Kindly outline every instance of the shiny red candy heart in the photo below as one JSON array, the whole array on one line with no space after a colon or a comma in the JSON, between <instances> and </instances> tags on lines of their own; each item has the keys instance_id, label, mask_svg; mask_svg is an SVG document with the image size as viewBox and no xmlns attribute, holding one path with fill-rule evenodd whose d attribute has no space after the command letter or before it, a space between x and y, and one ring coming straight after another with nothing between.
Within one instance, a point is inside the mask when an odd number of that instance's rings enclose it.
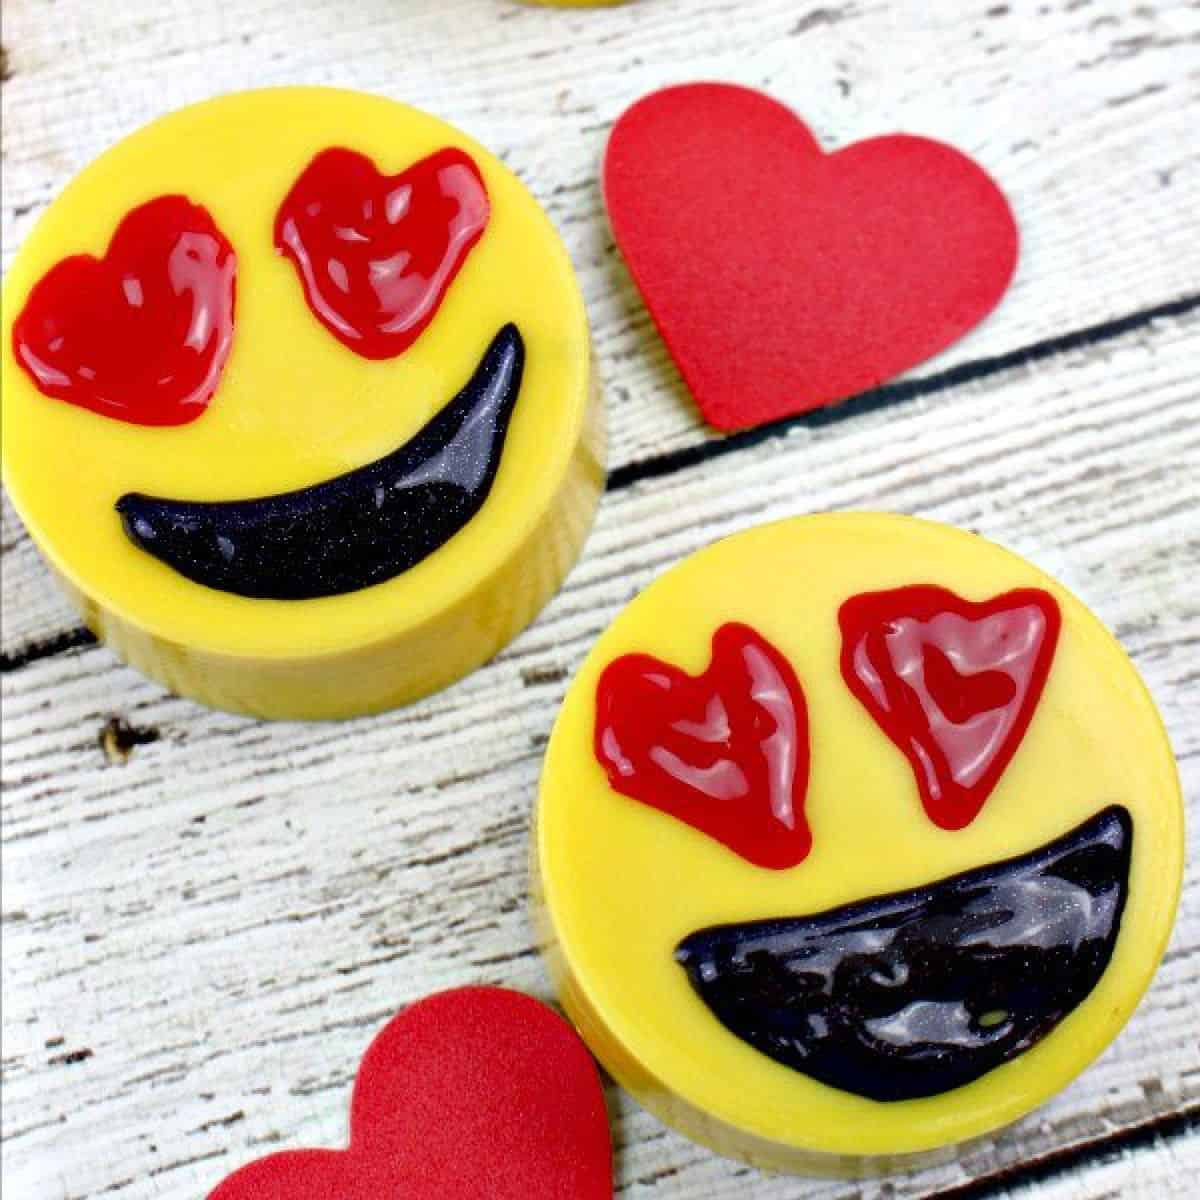
<instances>
[{"instance_id":1,"label":"shiny red candy heart","mask_svg":"<svg viewBox=\"0 0 1200 1200\"><path fill-rule=\"evenodd\" d=\"M810 765L807 710L801 686L785 656L749 626L732 623L721 626L713 636L711 665L697 678L642 653L620 657L606 667L598 684L594 750L614 790L684 821L758 866L780 870L798 865L811 849L811 835L803 814Z\"/></svg>"},{"instance_id":2,"label":"shiny red candy heart","mask_svg":"<svg viewBox=\"0 0 1200 1200\"><path fill-rule=\"evenodd\" d=\"M641 294L706 421L722 430L745 428L813 409L869 389L939 352L971 329L999 302L1016 267L1018 236L1010 205L990 177L968 157L944 144L907 134L877 137L826 155L794 113L761 93L720 83L665 88L638 101L615 123L604 161L604 194L615 238Z\"/></svg>"},{"instance_id":3,"label":"shiny red candy heart","mask_svg":"<svg viewBox=\"0 0 1200 1200\"><path fill-rule=\"evenodd\" d=\"M613 1190L610 1135L603 1095L594 1064L575 1032L548 1008L532 998L500 988L470 987L441 993L417 1003L390 1022L370 1046L360 1068L352 1101L350 1146L346 1151L306 1150L274 1154L237 1171L211 1192L209 1200L512 1200L611 1200Z\"/></svg>"},{"instance_id":4,"label":"shiny red candy heart","mask_svg":"<svg viewBox=\"0 0 1200 1200\"><path fill-rule=\"evenodd\" d=\"M479 169L464 151L444 148L394 176L383 176L368 157L336 146L318 154L296 181L277 213L274 245L293 261L314 316L349 349L369 359L388 359L404 352L430 323L467 256L483 234L490 215L489 199Z\"/></svg>"},{"instance_id":5,"label":"shiny red candy heart","mask_svg":"<svg viewBox=\"0 0 1200 1200\"><path fill-rule=\"evenodd\" d=\"M236 260L233 248L205 209L176 194L154 199L129 212L119 225L102 260L83 254L61 260L34 287L12 330L14 356L44 394L128 422L151 426L169 426L187 423L202 415L218 384L233 342Z\"/></svg>"},{"instance_id":6,"label":"shiny red candy heart","mask_svg":"<svg viewBox=\"0 0 1200 1200\"><path fill-rule=\"evenodd\" d=\"M976 604L936 586L920 585L852 597L841 606L839 617L843 640L841 668L846 684L910 761L926 813L939 828L962 829L977 816L1023 739L1048 677L1062 620L1055 598L1038 589L1018 589Z\"/></svg>"}]
</instances>

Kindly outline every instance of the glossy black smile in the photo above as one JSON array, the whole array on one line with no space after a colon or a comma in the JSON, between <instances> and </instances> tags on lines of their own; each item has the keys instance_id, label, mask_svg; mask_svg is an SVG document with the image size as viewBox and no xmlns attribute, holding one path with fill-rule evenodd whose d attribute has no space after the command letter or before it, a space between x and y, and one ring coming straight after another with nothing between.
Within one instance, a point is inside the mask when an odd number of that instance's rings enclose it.
<instances>
[{"instance_id":1,"label":"glossy black smile","mask_svg":"<svg viewBox=\"0 0 1200 1200\"><path fill-rule=\"evenodd\" d=\"M481 508L493 484L523 374L525 345L517 328L509 323L498 332L464 389L406 444L379 460L322 483L291 492L247 500L209 502L163 499L130 492L116 503L126 534L136 545L198 584L248 597L296 600L346 593L388 580L420 562L460 530Z\"/></svg>"},{"instance_id":2,"label":"glossy black smile","mask_svg":"<svg viewBox=\"0 0 1200 1200\"><path fill-rule=\"evenodd\" d=\"M1133 829L1128 811L1115 805L1032 853L914 889L807 916L712 927L688 936L675 953L703 1001L730 1031L771 1058L834 1087L883 1102L931 1096L962 1085L1022 1053L1046 1035L1091 992L1110 961L1126 899Z\"/></svg>"}]
</instances>

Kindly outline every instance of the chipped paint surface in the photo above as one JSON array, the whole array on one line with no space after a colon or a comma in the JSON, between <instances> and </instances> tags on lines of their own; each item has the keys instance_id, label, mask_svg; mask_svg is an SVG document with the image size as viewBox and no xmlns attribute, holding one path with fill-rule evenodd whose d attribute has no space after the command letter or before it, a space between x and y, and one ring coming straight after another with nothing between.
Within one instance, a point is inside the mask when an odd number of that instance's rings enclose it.
<instances>
[{"instance_id":1,"label":"chipped paint surface","mask_svg":"<svg viewBox=\"0 0 1200 1200\"><path fill-rule=\"evenodd\" d=\"M614 483L584 557L553 604L500 658L447 692L390 716L338 726L268 725L195 708L121 667L81 631L5 502L0 576L4 720L4 1190L20 1195L192 1198L267 1149L343 1139L346 1089L369 1038L398 1007L441 986L487 981L549 995L525 913L527 822L545 739L570 676L609 619L660 570L718 535L776 516L825 508L875 507L914 512L980 530L1061 577L1118 633L1166 717L1189 798L1200 796L1195 501L1200 473L1197 385L1200 182L1194 143L1194 64L1200 12L1184 0L925 3L653 0L594 10L531 9L502 0L407 0L401 5L315 0L228 0L220 6L181 6L173 0L5 0L4 261L70 175L111 142L168 108L236 87L302 81L373 89L437 111L501 153L548 208L581 273L607 393ZM1010 295L985 324L882 402L726 446L705 432L609 243L594 174L607 127L628 102L657 85L712 76L767 88L802 112L827 148L899 127L954 143L982 161L1014 199L1025 253ZM1193 1026L1200 962L1200 821L1191 820L1192 867L1169 957L1141 1009L1109 1053L1055 1101L994 1141L967 1148L957 1162L881 1184L774 1180L719 1159L668 1131L614 1090L620 1196L632 1200L827 1200L1183 1198L1200 1163L1200 1051ZM111 717L162 733L115 768L96 744Z\"/></svg>"}]
</instances>

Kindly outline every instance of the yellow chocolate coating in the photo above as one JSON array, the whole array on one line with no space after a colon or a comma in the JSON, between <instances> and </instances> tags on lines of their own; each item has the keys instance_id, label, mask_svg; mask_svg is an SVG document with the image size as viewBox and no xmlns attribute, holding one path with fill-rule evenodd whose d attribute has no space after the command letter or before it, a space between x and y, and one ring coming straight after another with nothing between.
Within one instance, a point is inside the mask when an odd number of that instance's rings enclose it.
<instances>
[{"instance_id":1,"label":"yellow chocolate coating","mask_svg":"<svg viewBox=\"0 0 1200 1200\"><path fill-rule=\"evenodd\" d=\"M541 784L534 845L535 911L564 1006L608 1071L663 1120L721 1151L770 1168L841 1173L916 1164L910 1156L981 1135L1021 1116L1063 1087L1109 1044L1131 1014L1158 964L1169 936L1181 884L1183 846L1182 797L1170 747L1153 702L1121 647L1079 600L1027 562L979 537L945 526L893 515L845 514L799 518L753 529L710 546L667 572L626 608L596 643L568 692L549 745ZM672 954L680 939L708 925L805 914L917 886L1033 850L1071 830L1112 803L1126 806L1134 825L1129 896L1111 962L1091 994L1032 1049L964 1086L930 1098L881 1103L826 1086L760 1053L726 1030L697 996ZM815 840L809 858L792 870L758 868L683 822L612 791L592 749L596 685L603 667L626 652L650 653L694 675L706 670L713 631L726 621L747 622L791 661L807 696L812 754L806 809ZM838 607L851 595L917 583L938 584L974 601L1020 587L1044 587L1061 605L1063 625L1048 681L1027 733L979 816L963 831L940 830L925 816L909 764L847 687L839 669Z\"/></svg>"},{"instance_id":2,"label":"yellow chocolate coating","mask_svg":"<svg viewBox=\"0 0 1200 1200\"><path fill-rule=\"evenodd\" d=\"M178 111L140 130L104 154L70 184L28 237L6 278L3 302L3 475L15 507L92 629L134 665L174 690L215 706L271 717L340 717L392 707L449 683L491 656L528 622L554 591L580 550L603 483L603 431L583 302L566 252L547 217L516 177L491 153L433 116L383 98L324 88L282 88L231 95ZM199 500L252 498L314 484L376 459L408 440L465 384L494 334L509 320L518 325L527 346L524 378L492 492L476 517L428 558L388 582L339 596L299 601L248 599L192 583L129 542L112 505L128 491ZM167 193L181 193L206 207L238 253L236 323L232 353L207 413L185 427L153 428L121 422L41 394L13 358L10 328L36 281L67 254L103 255L118 223L131 208ZM375 362L349 352L317 321L307 304L292 265L273 248L273 224L280 201L315 154L334 145L368 154L380 171L393 175L442 146L469 152L482 172L491 202L491 220L427 330L405 354Z\"/></svg>"}]
</instances>

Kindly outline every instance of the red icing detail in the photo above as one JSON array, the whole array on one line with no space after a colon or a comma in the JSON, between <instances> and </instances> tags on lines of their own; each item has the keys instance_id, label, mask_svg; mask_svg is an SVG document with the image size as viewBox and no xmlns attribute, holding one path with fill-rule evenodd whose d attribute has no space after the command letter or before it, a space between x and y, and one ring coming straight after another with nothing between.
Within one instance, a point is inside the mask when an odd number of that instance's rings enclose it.
<instances>
[{"instance_id":1,"label":"red icing detail","mask_svg":"<svg viewBox=\"0 0 1200 1200\"><path fill-rule=\"evenodd\" d=\"M491 209L479 169L461 149L444 148L394 176L382 176L368 157L345 148L329 148L318 154L301 174L279 208L275 226L275 246L294 262L312 312L346 347L369 359L387 359L403 353L429 324L467 256L485 230Z\"/></svg>"},{"instance_id":2,"label":"red icing detail","mask_svg":"<svg viewBox=\"0 0 1200 1200\"><path fill-rule=\"evenodd\" d=\"M305 1150L273 1154L237 1171L212 1192L208 1200L388 1200L410 1197L426 1200L612 1200L611 1140L603 1096L593 1061L572 1028L548 1008L532 998L500 988L469 987L441 993L413 1005L389 1023L368 1049L359 1071L352 1100L350 1145L347 1151Z\"/></svg>"},{"instance_id":3,"label":"red icing detail","mask_svg":"<svg viewBox=\"0 0 1200 1200\"><path fill-rule=\"evenodd\" d=\"M807 711L802 688L786 657L748 625L727 623L713 636L711 664L698 678L650 656L637 654L620 657L607 666L598 685L594 749L613 789L686 822L758 866L780 870L796 866L808 855L812 838L803 811L809 772L809 745Z\"/></svg>"},{"instance_id":4,"label":"red icing detail","mask_svg":"<svg viewBox=\"0 0 1200 1200\"><path fill-rule=\"evenodd\" d=\"M173 426L199 418L216 389L233 341L236 254L207 211L180 195L166 195L133 209L121 220L103 259L81 254L61 260L36 283L13 327L13 354L42 393L120 420L148 426Z\"/></svg>"},{"instance_id":5,"label":"red icing detail","mask_svg":"<svg viewBox=\"0 0 1200 1200\"><path fill-rule=\"evenodd\" d=\"M926 812L934 823L945 829L962 829L975 818L1018 748L1040 698L1053 659L1062 617L1054 597L1038 589L1014 590L981 603L971 603L938 586L920 585L855 596L841 606L839 617L843 640L841 671L849 687L911 763Z\"/></svg>"},{"instance_id":6,"label":"red icing detail","mask_svg":"<svg viewBox=\"0 0 1200 1200\"><path fill-rule=\"evenodd\" d=\"M619 119L609 140L604 166L605 200L616 239L649 310L707 422L723 430L748 427L823 406L873 387L940 351L976 325L999 302L1015 269L1019 236L1004 194L976 163L945 144L904 134L872 138L826 156L794 113L759 92L724 84L694 84L665 89L640 100Z\"/></svg>"}]
</instances>

